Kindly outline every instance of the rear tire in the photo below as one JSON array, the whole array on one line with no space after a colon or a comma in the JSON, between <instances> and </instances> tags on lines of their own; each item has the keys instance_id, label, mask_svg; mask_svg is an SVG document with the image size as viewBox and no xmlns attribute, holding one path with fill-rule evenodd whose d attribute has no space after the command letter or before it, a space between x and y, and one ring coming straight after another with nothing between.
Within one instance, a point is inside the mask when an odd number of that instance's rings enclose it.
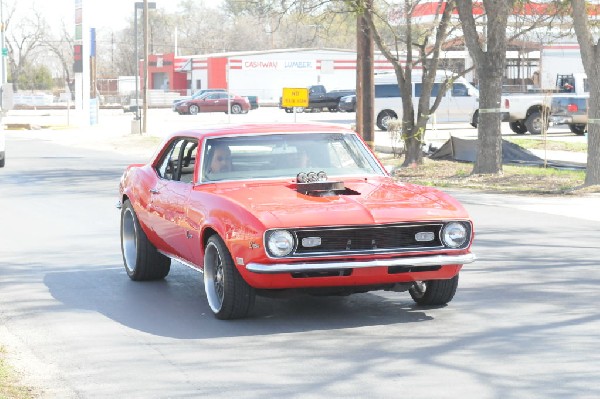
<instances>
[{"instance_id":1,"label":"rear tire","mask_svg":"<svg viewBox=\"0 0 600 399\"><path fill-rule=\"evenodd\" d=\"M478 127L479 119L479 110L476 110L473 115L472 119L471 124L472 127L476 128Z\"/></svg>"},{"instance_id":2,"label":"rear tire","mask_svg":"<svg viewBox=\"0 0 600 399\"><path fill-rule=\"evenodd\" d=\"M135 281L154 280L164 279L169 274L171 260L157 251L156 247L150 242L141 227L137 217L129 200L126 200L123 205L121 213L121 247L125 269L130 279Z\"/></svg>"},{"instance_id":3,"label":"rear tire","mask_svg":"<svg viewBox=\"0 0 600 399\"><path fill-rule=\"evenodd\" d=\"M234 114L241 114L243 111L242 107L238 104L232 104L231 107L231 113Z\"/></svg>"},{"instance_id":4,"label":"rear tire","mask_svg":"<svg viewBox=\"0 0 600 399\"><path fill-rule=\"evenodd\" d=\"M527 128L523 123L523 122L519 120L520 121L509 122L510 129L515 133L518 134L524 134L526 133L528 129Z\"/></svg>"},{"instance_id":5,"label":"rear tire","mask_svg":"<svg viewBox=\"0 0 600 399\"><path fill-rule=\"evenodd\" d=\"M444 305L452 300L457 290L459 276L458 274L449 280L435 280L415 282L409 290L409 292L413 300L419 305L427 306L438 305Z\"/></svg>"},{"instance_id":6,"label":"rear tire","mask_svg":"<svg viewBox=\"0 0 600 399\"><path fill-rule=\"evenodd\" d=\"M569 128L571 132L577 135L584 135L587 131L587 124L569 124Z\"/></svg>"},{"instance_id":7,"label":"rear tire","mask_svg":"<svg viewBox=\"0 0 600 399\"><path fill-rule=\"evenodd\" d=\"M238 271L234 264L231 256L223 240L217 235L213 235L208 240L205 252L204 261L204 285L208 303L216 318L223 320L236 319L246 317L253 307L255 300L255 290L247 284Z\"/></svg>"},{"instance_id":8,"label":"rear tire","mask_svg":"<svg viewBox=\"0 0 600 399\"><path fill-rule=\"evenodd\" d=\"M196 105L190 105L189 108L189 114L192 115L197 115L200 111L199 107Z\"/></svg>"}]
</instances>

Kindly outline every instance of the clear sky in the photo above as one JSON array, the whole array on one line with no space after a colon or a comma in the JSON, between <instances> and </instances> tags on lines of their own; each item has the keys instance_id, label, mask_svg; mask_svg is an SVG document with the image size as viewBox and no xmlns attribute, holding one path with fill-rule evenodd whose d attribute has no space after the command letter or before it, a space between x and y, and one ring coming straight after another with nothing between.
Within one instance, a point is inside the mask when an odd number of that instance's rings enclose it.
<instances>
[{"instance_id":1,"label":"clear sky","mask_svg":"<svg viewBox=\"0 0 600 399\"><path fill-rule=\"evenodd\" d=\"M90 27L115 29L116 30L124 28L128 20L133 17L135 0L82 0L85 13L90 17ZM60 26L63 19L67 26L74 24L75 14L75 0L0 0L7 4L18 2L17 8L21 10L25 11L33 7L42 12L48 22L52 27L56 27ZM179 0L151 0L156 2L157 8L165 9L171 12L176 11ZM206 5L216 7L220 5L221 0L204 0Z\"/></svg>"}]
</instances>

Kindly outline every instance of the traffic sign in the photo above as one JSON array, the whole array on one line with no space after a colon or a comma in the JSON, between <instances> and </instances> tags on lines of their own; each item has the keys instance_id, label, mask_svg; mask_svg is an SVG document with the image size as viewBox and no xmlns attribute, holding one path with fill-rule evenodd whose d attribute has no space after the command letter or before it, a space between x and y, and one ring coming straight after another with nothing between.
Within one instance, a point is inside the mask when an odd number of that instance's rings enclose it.
<instances>
[{"instance_id":1,"label":"traffic sign","mask_svg":"<svg viewBox=\"0 0 600 399\"><path fill-rule=\"evenodd\" d=\"M4 47L2 49L2 56L8 56L8 48Z\"/></svg>"},{"instance_id":2,"label":"traffic sign","mask_svg":"<svg viewBox=\"0 0 600 399\"><path fill-rule=\"evenodd\" d=\"M283 88L282 103L282 107L290 108L299 107L308 107L309 101L309 96L307 88Z\"/></svg>"}]
</instances>

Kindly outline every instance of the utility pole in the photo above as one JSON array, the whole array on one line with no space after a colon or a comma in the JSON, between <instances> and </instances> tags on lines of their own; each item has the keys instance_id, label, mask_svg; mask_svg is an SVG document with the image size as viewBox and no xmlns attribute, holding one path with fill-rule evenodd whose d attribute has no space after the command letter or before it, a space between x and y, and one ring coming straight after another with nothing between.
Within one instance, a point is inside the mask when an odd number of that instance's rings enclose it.
<instances>
[{"instance_id":1,"label":"utility pole","mask_svg":"<svg viewBox=\"0 0 600 399\"><path fill-rule=\"evenodd\" d=\"M147 89L149 79L148 78L148 24L149 20L148 15L148 0L144 0L144 13L143 17L144 31L144 73L143 96L143 115L142 134L147 132L147 119L148 101L147 97L148 91L148 87Z\"/></svg>"},{"instance_id":2,"label":"utility pole","mask_svg":"<svg viewBox=\"0 0 600 399\"><path fill-rule=\"evenodd\" d=\"M356 116L356 130L370 147L374 149L374 43L372 31L367 20L371 17L372 7L372 0L364 0L365 8L363 14L359 14L357 20L357 80L356 89L357 93Z\"/></svg>"}]
</instances>

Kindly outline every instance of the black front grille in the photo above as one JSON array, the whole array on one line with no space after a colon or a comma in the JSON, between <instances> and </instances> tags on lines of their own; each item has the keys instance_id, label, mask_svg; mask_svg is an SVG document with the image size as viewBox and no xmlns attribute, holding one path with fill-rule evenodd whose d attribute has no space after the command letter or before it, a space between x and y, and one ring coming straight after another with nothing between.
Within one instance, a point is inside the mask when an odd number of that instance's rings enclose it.
<instances>
[{"instance_id":1,"label":"black front grille","mask_svg":"<svg viewBox=\"0 0 600 399\"><path fill-rule=\"evenodd\" d=\"M379 252L383 253L409 251L413 250L442 248L444 244L440 243L440 230L444 226L440 223L436 224L426 224L394 225L367 226L311 229L295 230L298 245L293 254L297 256L318 255L353 254ZM321 245L313 247L303 247L303 239L320 237ZM418 241L416 237L420 233L430 237L430 240Z\"/></svg>"}]
</instances>

